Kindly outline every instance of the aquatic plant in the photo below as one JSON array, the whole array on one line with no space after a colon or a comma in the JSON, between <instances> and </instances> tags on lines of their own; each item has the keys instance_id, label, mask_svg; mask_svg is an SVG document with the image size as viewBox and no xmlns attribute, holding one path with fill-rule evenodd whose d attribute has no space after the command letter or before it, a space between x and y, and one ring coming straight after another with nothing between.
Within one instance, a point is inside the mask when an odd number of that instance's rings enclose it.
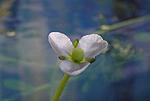
<instances>
[{"instance_id":1,"label":"aquatic plant","mask_svg":"<svg viewBox=\"0 0 150 101\"><path fill-rule=\"evenodd\" d=\"M48 39L51 46L58 56L60 64L59 62L59 65L60 69L64 72L64 76L60 83L60 84L57 89L55 94L52 99L52 101L58 101L61 94L66 84L70 77L71 76L79 75L81 73L92 63L95 61L95 57L101 53L103 53L107 50L108 46L108 45L107 41L103 40L101 36L96 34L92 34L83 36L80 40L77 39L72 43L68 37L66 35L59 32L51 32L49 35Z\"/></svg>"}]
</instances>

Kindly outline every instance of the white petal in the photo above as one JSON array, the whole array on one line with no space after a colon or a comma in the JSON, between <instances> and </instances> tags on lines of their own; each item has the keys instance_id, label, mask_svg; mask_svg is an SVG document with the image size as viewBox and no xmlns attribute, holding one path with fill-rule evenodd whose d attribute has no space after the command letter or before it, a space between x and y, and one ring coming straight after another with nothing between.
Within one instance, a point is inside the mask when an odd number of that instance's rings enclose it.
<instances>
[{"instance_id":1,"label":"white petal","mask_svg":"<svg viewBox=\"0 0 150 101\"><path fill-rule=\"evenodd\" d=\"M71 51L73 47L71 40L64 34L63 34L59 32L51 32L48 37L49 42L51 46L56 53L58 55L62 55L67 56Z\"/></svg>"},{"instance_id":2,"label":"white petal","mask_svg":"<svg viewBox=\"0 0 150 101\"><path fill-rule=\"evenodd\" d=\"M79 74L83 72L88 66L90 63L86 63L88 62L80 64L76 64L72 62L68 61L60 61L59 66L61 70L65 73L69 74L70 75L74 75L74 76Z\"/></svg>"},{"instance_id":3,"label":"white petal","mask_svg":"<svg viewBox=\"0 0 150 101\"><path fill-rule=\"evenodd\" d=\"M96 34L92 34L84 36L79 40L79 47L84 50L85 54L85 57L91 57L89 58L94 57L103 52L107 50L108 45L107 41L103 40L101 36Z\"/></svg>"}]
</instances>

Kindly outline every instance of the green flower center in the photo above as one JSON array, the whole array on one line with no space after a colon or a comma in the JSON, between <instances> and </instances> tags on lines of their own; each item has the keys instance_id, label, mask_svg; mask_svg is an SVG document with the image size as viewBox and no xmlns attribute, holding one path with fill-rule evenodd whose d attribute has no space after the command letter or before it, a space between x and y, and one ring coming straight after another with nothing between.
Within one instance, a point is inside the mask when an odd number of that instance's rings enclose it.
<instances>
[{"instance_id":1,"label":"green flower center","mask_svg":"<svg viewBox=\"0 0 150 101\"><path fill-rule=\"evenodd\" d=\"M78 63L80 63L84 58L84 52L81 48L75 47L77 48L74 48L71 54L71 58L73 62Z\"/></svg>"},{"instance_id":2,"label":"green flower center","mask_svg":"<svg viewBox=\"0 0 150 101\"><path fill-rule=\"evenodd\" d=\"M73 45L74 47L71 53L67 56L59 56L58 58L61 60L68 60L74 62L78 64L85 62L93 63L95 60L95 58L85 58L84 51L80 48L78 48L79 40L77 39L73 41Z\"/></svg>"}]
</instances>

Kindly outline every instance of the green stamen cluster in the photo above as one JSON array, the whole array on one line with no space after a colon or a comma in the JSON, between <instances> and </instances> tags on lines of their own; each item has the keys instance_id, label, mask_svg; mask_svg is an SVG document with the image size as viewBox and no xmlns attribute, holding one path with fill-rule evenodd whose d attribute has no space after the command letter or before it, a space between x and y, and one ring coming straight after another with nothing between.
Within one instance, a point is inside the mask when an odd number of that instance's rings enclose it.
<instances>
[{"instance_id":1,"label":"green stamen cluster","mask_svg":"<svg viewBox=\"0 0 150 101\"><path fill-rule=\"evenodd\" d=\"M84 51L80 48L74 48L72 52L71 57L73 61L73 62L77 63L81 63L81 62L84 58Z\"/></svg>"},{"instance_id":2,"label":"green stamen cluster","mask_svg":"<svg viewBox=\"0 0 150 101\"><path fill-rule=\"evenodd\" d=\"M81 63L81 62L84 58L84 51L80 48L78 48L79 40L77 39L76 38L73 42L74 49L72 50L71 57L72 61L76 63Z\"/></svg>"},{"instance_id":3,"label":"green stamen cluster","mask_svg":"<svg viewBox=\"0 0 150 101\"><path fill-rule=\"evenodd\" d=\"M95 58L85 58L84 55L84 51L80 48L78 47L79 41L78 39L77 39L73 41L73 45L74 47L70 55L66 57L64 56L59 56L59 59L62 60L68 60L74 62L78 64L85 62L93 63L95 60Z\"/></svg>"}]
</instances>

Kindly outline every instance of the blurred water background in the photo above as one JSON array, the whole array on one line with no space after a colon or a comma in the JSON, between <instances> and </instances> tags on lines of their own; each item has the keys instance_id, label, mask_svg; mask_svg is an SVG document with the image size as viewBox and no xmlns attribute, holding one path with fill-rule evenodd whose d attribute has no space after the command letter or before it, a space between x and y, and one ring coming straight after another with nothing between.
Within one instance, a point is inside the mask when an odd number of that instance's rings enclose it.
<instances>
[{"instance_id":1,"label":"blurred water background","mask_svg":"<svg viewBox=\"0 0 150 101\"><path fill-rule=\"evenodd\" d=\"M51 48L47 40L48 33L52 31L59 31L65 33L72 39L79 38L86 34L90 34L100 29L104 24L113 24L130 19L133 19L137 17L146 16L150 14L150 0L0 0L0 101L49 101L53 94L63 74L59 69L57 63L57 58ZM143 21L102 35L108 41L110 45L109 51L103 55L99 55L96 60L85 72L78 76L71 78L60 100L61 101L150 101L150 26L150 20Z\"/></svg>"}]
</instances>

